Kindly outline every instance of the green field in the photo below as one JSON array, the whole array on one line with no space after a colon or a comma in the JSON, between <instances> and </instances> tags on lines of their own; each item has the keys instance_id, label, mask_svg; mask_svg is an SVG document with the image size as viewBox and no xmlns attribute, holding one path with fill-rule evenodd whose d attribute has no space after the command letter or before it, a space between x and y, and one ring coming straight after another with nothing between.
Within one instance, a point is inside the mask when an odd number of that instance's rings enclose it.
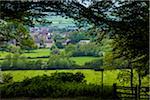
<instances>
[{"instance_id":1,"label":"green field","mask_svg":"<svg viewBox=\"0 0 150 100\"><path fill-rule=\"evenodd\" d=\"M87 62L97 59L99 58L97 57L71 57L71 60L75 61L75 63L79 65L83 65ZM34 61L39 60L48 61L50 59L46 58L38 58L36 59L28 59L31 60L36 60ZM0 60L1 63L3 60Z\"/></svg>"},{"instance_id":2,"label":"green field","mask_svg":"<svg viewBox=\"0 0 150 100\"><path fill-rule=\"evenodd\" d=\"M58 72L74 72L72 73L78 72L82 72L85 76L88 83L101 84L101 72L97 72L93 70L29 70L27 71L3 71L3 73L11 73L13 75L14 79L14 81L20 81L27 77L31 78L32 77L45 74L50 75L51 73ZM112 85L116 80L118 72L120 71L118 70L114 71L105 71L104 74L104 84Z\"/></svg>"},{"instance_id":3,"label":"green field","mask_svg":"<svg viewBox=\"0 0 150 100\"><path fill-rule=\"evenodd\" d=\"M20 54L23 56L30 57L35 57L48 56L50 55L50 49L38 49L34 50L31 50L31 52L27 53ZM0 58L5 58L5 56L9 55L7 54L12 54L10 52L0 51Z\"/></svg>"},{"instance_id":4,"label":"green field","mask_svg":"<svg viewBox=\"0 0 150 100\"><path fill-rule=\"evenodd\" d=\"M32 52L20 54L23 56L28 57L36 57L49 56L50 54L50 49L38 49L34 50L30 51ZM84 65L85 63L99 58L100 57L71 57L71 61L72 60L76 62L76 64L80 65ZM5 58L5 56L6 56L11 53L3 51L2 51L0 51L0 58ZM41 60L48 61L48 58L38 58L34 59L28 59L31 60L39 60L40 59ZM3 60L0 60L1 63Z\"/></svg>"},{"instance_id":5,"label":"green field","mask_svg":"<svg viewBox=\"0 0 150 100\"><path fill-rule=\"evenodd\" d=\"M49 75L54 72L58 71L59 72L71 72L75 73L76 72L80 72L84 73L85 76L88 83L101 84L101 72L97 72L92 70L28 70L22 71L18 70L20 71L4 71L1 73L11 73L13 75L14 81L21 81L25 78L28 77L30 78L35 76L40 75L46 74ZM114 83L118 83L120 84L118 80L117 81L118 72L119 74L120 70L106 70L108 71L104 71L104 84L107 85L112 85ZM35 57L46 56L50 55L50 50L48 49L38 49L36 50L32 50L32 52L28 53L21 54L24 56L29 57ZM71 57L71 60L73 60L77 63L76 64L80 65L84 65L85 63L99 58L100 57ZM0 58L4 58L5 56L9 54L10 53L6 52L0 51ZM147 76L145 79L144 77L143 84L145 85L149 84L148 83L149 78ZM48 58L40 58L36 59L31 59L34 60L39 60L39 59L43 60L48 61ZM1 60L0 60L1 63L3 61Z\"/></svg>"},{"instance_id":6,"label":"green field","mask_svg":"<svg viewBox=\"0 0 150 100\"><path fill-rule=\"evenodd\" d=\"M78 65L82 65L81 66L85 64L86 62L90 62L90 61L100 58L98 57L71 57L70 59L74 61L76 61L74 62ZM39 58L37 59L31 59L34 60L39 60L48 61L50 59L46 58ZM30 58L29 60L31 60Z\"/></svg>"},{"instance_id":7,"label":"green field","mask_svg":"<svg viewBox=\"0 0 150 100\"><path fill-rule=\"evenodd\" d=\"M100 58L98 57L71 57L71 61L72 60L76 62L76 64L80 65L84 65L86 62L90 62L90 61Z\"/></svg>"},{"instance_id":8,"label":"green field","mask_svg":"<svg viewBox=\"0 0 150 100\"><path fill-rule=\"evenodd\" d=\"M25 71L21 70L17 70L19 71L2 71L2 73L9 73L13 75L14 82L15 81L21 81L26 78L28 77L29 78L34 77L40 75L47 74L45 75L50 75L51 73L58 72L70 72L74 73L79 72L83 73L85 76L85 80L86 78L87 83L100 84L101 84L102 80L101 82L102 77L102 73L98 71L90 70L23 70ZM124 85L120 83L117 78L118 74L121 70L107 70L105 71L104 72L103 79L104 79L103 81L104 85L113 85L113 83L117 83L119 85ZM147 76L146 78L145 76L142 82L142 85L147 86L149 85L149 77ZM126 83L128 84L123 84L126 85L130 85L130 83ZM138 74L134 74L135 76ZM134 84L136 84L135 81ZM138 81L137 78L136 80ZM124 71L123 69L122 71Z\"/></svg>"},{"instance_id":9,"label":"green field","mask_svg":"<svg viewBox=\"0 0 150 100\"><path fill-rule=\"evenodd\" d=\"M35 50L31 50L33 51L30 53L26 53L22 54L22 56L31 57L35 57L48 56L50 55L50 49L39 49Z\"/></svg>"},{"instance_id":10,"label":"green field","mask_svg":"<svg viewBox=\"0 0 150 100\"><path fill-rule=\"evenodd\" d=\"M9 54L11 54L9 52L1 51L0 52L0 58L3 58Z\"/></svg>"}]
</instances>

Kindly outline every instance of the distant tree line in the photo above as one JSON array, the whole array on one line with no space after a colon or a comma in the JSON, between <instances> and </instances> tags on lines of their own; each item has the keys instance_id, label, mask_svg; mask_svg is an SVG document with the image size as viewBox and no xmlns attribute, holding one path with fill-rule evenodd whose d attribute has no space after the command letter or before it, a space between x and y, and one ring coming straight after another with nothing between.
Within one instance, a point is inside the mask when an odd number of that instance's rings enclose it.
<instances>
[{"instance_id":1,"label":"distant tree line","mask_svg":"<svg viewBox=\"0 0 150 100\"><path fill-rule=\"evenodd\" d=\"M69 44L68 47L67 45L65 49L66 53L71 54L69 55L75 57L80 56L95 56L96 57L103 56L102 53L102 51L101 51L99 46L94 43L86 43L88 44L84 43L86 44L76 44L78 45Z\"/></svg>"}]
</instances>

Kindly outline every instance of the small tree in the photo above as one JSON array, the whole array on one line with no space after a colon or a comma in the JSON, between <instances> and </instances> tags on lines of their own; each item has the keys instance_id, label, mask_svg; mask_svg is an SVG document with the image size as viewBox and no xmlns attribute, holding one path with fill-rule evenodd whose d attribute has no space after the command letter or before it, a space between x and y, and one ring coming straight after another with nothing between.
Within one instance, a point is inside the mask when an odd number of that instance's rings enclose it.
<instances>
[{"instance_id":1,"label":"small tree","mask_svg":"<svg viewBox=\"0 0 150 100\"><path fill-rule=\"evenodd\" d=\"M9 74L4 73L2 77L3 77L2 80L3 78L3 83L12 83L13 82L13 78L12 74L8 73Z\"/></svg>"},{"instance_id":2,"label":"small tree","mask_svg":"<svg viewBox=\"0 0 150 100\"><path fill-rule=\"evenodd\" d=\"M20 47L15 45L10 45L7 47L7 51L8 51L12 53L20 53L18 54L22 53L22 51Z\"/></svg>"},{"instance_id":3,"label":"small tree","mask_svg":"<svg viewBox=\"0 0 150 100\"><path fill-rule=\"evenodd\" d=\"M29 53L30 51L30 50L34 49L38 48L37 47L34 41L33 42L33 38L29 37L27 37L27 38L22 40L21 43L21 48L27 50L28 50Z\"/></svg>"}]
</instances>

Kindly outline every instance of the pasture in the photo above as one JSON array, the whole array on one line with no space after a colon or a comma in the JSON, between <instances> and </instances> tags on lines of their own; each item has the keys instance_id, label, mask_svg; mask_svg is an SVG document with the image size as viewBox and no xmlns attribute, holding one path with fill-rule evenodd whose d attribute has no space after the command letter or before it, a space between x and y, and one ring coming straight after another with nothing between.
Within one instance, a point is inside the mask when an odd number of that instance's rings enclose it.
<instances>
[{"instance_id":1,"label":"pasture","mask_svg":"<svg viewBox=\"0 0 150 100\"><path fill-rule=\"evenodd\" d=\"M98 59L100 57L71 57L71 61L72 60L76 62L76 64L80 65L84 65L86 62L90 62L90 61Z\"/></svg>"},{"instance_id":2,"label":"pasture","mask_svg":"<svg viewBox=\"0 0 150 100\"><path fill-rule=\"evenodd\" d=\"M19 71L15 70L11 70L13 71L4 71L1 73L11 73L13 76L14 81L22 81L24 78L28 77L30 78L36 76L45 74L50 75L51 73L58 72L74 72L72 73L78 72L82 72L85 76L85 80L86 78L87 83L100 84L101 84L101 72L99 72L92 70L17 70ZM116 83L122 85L117 78L118 74L119 74L120 70L107 70L105 71L104 72L104 79L103 83L106 85L113 85L111 84ZM34 57L49 56L50 54L50 50L48 49L38 49L36 50L32 50L32 51L27 53L27 52L22 54L23 56L30 57ZM81 66L85 64L86 62L90 62L91 61L100 58L98 57L71 57L69 58L77 63L75 64L81 65ZM149 83L149 77L144 77L144 78L142 82L144 85L148 85ZM9 52L0 51L0 58L4 58L5 56L9 54ZM38 59L42 60L47 61L50 59L48 58L36 58L34 59L28 59L31 60L40 60ZM125 85L129 85L129 81L128 83L122 84ZM139 79L135 79L137 83L138 80ZM0 60L1 63L4 60ZM135 76L137 76L136 73Z\"/></svg>"},{"instance_id":3,"label":"pasture","mask_svg":"<svg viewBox=\"0 0 150 100\"><path fill-rule=\"evenodd\" d=\"M30 52L26 52L20 55L27 57L35 57L48 56L50 55L50 49L37 49L35 50L30 50ZM10 52L2 51L0 51L0 58L5 58L5 56L9 55L7 54L12 54Z\"/></svg>"},{"instance_id":4,"label":"pasture","mask_svg":"<svg viewBox=\"0 0 150 100\"><path fill-rule=\"evenodd\" d=\"M96 71L92 70L19 70L17 71L4 71L1 73L9 73L13 75L14 82L15 81L22 81L23 79L28 77L29 78L40 75L45 75L43 74L50 75L51 73L58 72L73 72L71 73L82 72L85 76L85 80L86 78L87 83L100 84L101 84L101 72ZM116 81L117 75L119 72L119 70L114 70L116 71L104 71L104 84L111 85Z\"/></svg>"},{"instance_id":5,"label":"pasture","mask_svg":"<svg viewBox=\"0 0 150 100\"><path fill-rule=\"evenodd\" d=\"M51 49L38 49L34 50L29 51L31 52L26 52L20 55L27 57L38 57L49 56L51 51L49 50ZM75 63L79 65L83 65L87 62L89 62L93 60L100 58L98 57L70 57L71 60L75 61ZM5 58L8 54L12 54L10 52L0 51L0 58ZM34 59L28 59L31 60L40 60L47 61L50 59L48 58L36 58ZM3 60L0 60L1 63Z\"/></svg>"},{"instance_id":6,"label":"pasture","mask_svg":"<svg viewBox=\"0 0 150 100\"><path fill-rule=\"evenodd\" d=\"M35 77L35 76L47 74L45 75L51 75L51 73L58 72L70 72L74 73L79 72L83 73L85 75L85 79L87 82L88 83L97 84L101 84L102 73L98 71L90 70L16 70L18 71L12 70L14 71L2 71L2 73L8 73L12 74L13 78L13 80L17 82L17 81L21 81L26 78L28 77L29 78ZM119 85L124 85L129 86L130 84L129 82L125 84L122 84L117 78L117 77L119 73L120 72L125 70L106 70L105 72L104 70L103 81L104 85L113 85L113 83L117 83ZM149 76L147 76L143 78L142 85L144 86L148 86L149 84ZM134 79L135 80L134 82L135 86L138 82L138 80L136 79L136 75L137 75L135 71L133 72L135 73L134 76L135 74ZM129 75L128 77L130 77Z\"/></svg>"},{"instance_id":7,"label":"pasture","mask_svg":"<svg viewBox=\"0 0 150 100\"><path fill-rule=\"evenodd\" d=\"M49 56L50 54L50 49L35 49L37 50L33 50L30 52L23 53L22 56L31 57L36 57Z\"/></svg>"}]
</instances>

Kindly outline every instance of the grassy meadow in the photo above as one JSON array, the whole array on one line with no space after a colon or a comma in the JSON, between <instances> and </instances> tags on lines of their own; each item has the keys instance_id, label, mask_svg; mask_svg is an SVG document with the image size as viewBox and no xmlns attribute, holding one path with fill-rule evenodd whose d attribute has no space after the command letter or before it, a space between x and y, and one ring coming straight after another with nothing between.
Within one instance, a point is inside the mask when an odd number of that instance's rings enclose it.
<instances>
[{"instance_id":1,"label":"grassy meadow","mask_svg":"<svg viewBox=\"0 0 150 100\"><path fill-rule=\"evenodd\" d=\"M30 53L26 52L28 53L23 53L22 56L31 57L35 57L48 56L50 55L50 49L35 49L37 50L32 50Z\"/></svg>"},{"instance_id":2,"label":"grassy meadow","mask_svg":"<svg viewBox=\"0 0 150 100\"><path fill-rule=\"evenodd\" d=\"M51 49L38 49L34 50L29 51L31 52L26 52L20 55L27 57L36 57L49 56L51 51L49 50ZM71 57L70 59L76 62L76 64L80 65L84 65L85 63L99 58L100 57ZM10 52L0 51L0 58L5 58L5 56L9 55L7 54L12 54ZM31 60L39 60L48 61L49 58L37 58L33 59L28 59ZM3 60L0 60L1 63Z\"/></svg>"},{"instance_id":3,"label":"grassy meadow","mask_svg":"<svg viewBox=\"0 0 150 100\"><path fill-rule=\"evenodd\" d=\"M11 73L13 76L14 81L22 81L23 79L28 77L29 78L34 77L40 75L47 74L45 75L50 75L51 73L58 72L73 72L71 73L82 72L85 76L85 80L86 78L87 83L100 84L101 84L101 78L102 74L101 76L102 73L97 71L91 70L20 70L16 71L3 71L3 73ZM108 85L112 85L115 81L116 83L116 79L119 72L119 70L115 70L113 71L104 71L104 81L103 81L106 86L106 84Z\"/></svg>"},{"instance_id":4,"label":"grassy meadow","mask_svg":"<svg viewBox=\"0 0 150 100\"><path fill-rule=\"evenodd\" d=\"M32 57L37 57L46 56L50 55L50 49L38 49L34 50L29 51L31 52L26 52L20 55L23 55L21 56ZM5 58L5 56L9 55L7 54L12 54L10 52L2 51L0 51L0 58Z\"/></svg>"},{"instance_id":5,"label":"grassy meadow","mask_svg":"<svg viewBox=\"0 0 150 100\"><path fill-rule=\"evenodd\" d=\"M29 77L30 78L36 76L45 74L50 75L51 73L58 72L71 72L75 73L76 72L80 72L84 73L85 77L85 78L87 81L87 83L101 84L101 76L102 76L101 72L92 70L20 70L16 71L18 70L15 70L11 71L4 71L1 73L11 73L13 76L14 81L21 81L25 78ZM105 71L104 72L104 76L103 80L104 79L103 83L106 85L112 85L113 83L117 83L121 85L121 84L118 80L117 78L118 74L120 71L121 70L107 70ZM28 57L37 57L46 56L50 55L50 50L48 49L36 49L38 50L33 50L29 53L24 53L21 55ZM76 62L76 64L80 65L84 65L85 63L99 58L100 57L71 57L70 59ZM4 58L5 56L9 54L8 52L0 51L0 58ZM148 84L149 78L147 77L145 77L143 81L143 84ZM42 60L48 61L48 58L38 58L34 59L28 59L31 60L37 60L41 59ZM129 83L125 83L127 84L123 84L125 85L129 85ZM4 60L0 60L1 63ZM136 80L137 82L137 79Z\"/></svg>"},{"instance_id":6,"label":"grassy meadow","mask_svg":"<svg viewBox=\"0 0 150 100\"><path fill-rule=\"evenodd\" d=\"M71 57L71 61L72 60L76 62L76 64L80 65L84 65L86 62L90 62L90 61L100 58L98 57Z\"/></svg>"},{"instance_id":7,"label":"grassy meadow","mask_svg":"<svg viewBox=\"0 0 150 100\"><path fill-rule=\"evenodd\" d=\"M22 81L24 79L28 77L29 78L35 77L35 76L47 74L45 75L51 75L51 73L58 72L69 72L73 73L80 72L84 74L85 75L85 79L87 82L88 83L96 84L100 85L102 81L101 82L102 76L102 72L91 70L20 70L16 71L18 70L15 70L11 71L4 71L1 73L5 73L9 74L8 73L12 74L13 78L14 81L19 82L17 81ZM118 75L121 70L106 70L105 72L104 70L103 77L103 81L104 85L113 85L113 83L117 83L117 85L124 85L129 86L130 84L129 82L124 84L120 83L118 79L117 78ZM148 86L149 84L149 76L147 76L143 78L142 85L144 86ZM138 81L136 78L136 75L138 74L134 74L135 76L134 80L135 78L134 84L136 85ZM134 73L136 73L135 70ZM123 69L122 71L124 71ZM128 77L130 77L129 75Z\"/></svg>"}]
</instances>

